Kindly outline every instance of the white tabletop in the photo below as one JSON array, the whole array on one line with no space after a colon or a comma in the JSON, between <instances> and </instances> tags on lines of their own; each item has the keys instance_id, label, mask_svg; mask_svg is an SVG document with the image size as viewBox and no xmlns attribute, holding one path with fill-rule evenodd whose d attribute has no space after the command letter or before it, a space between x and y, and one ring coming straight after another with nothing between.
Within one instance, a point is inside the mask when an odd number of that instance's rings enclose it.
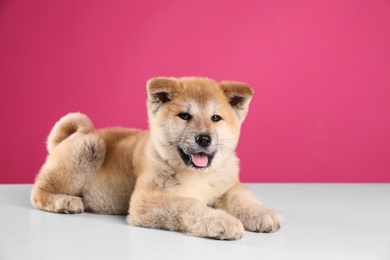
<instances>
[{"instance_id":1,"label":"white tabletop","mask_svg":"<svg viewBox=\"0 0 390 260\"><path fill-rule=\"evenodd\" d=\"M124 216L95 215L86 213L75 215L55 214L34 209L29 202L30 185L0 185L0 260L21 259L67 259L161 259L280 259L286 260L297 259L301 260L306 259L360 259L365 260L390 259L390 184L248 184L247 186L261 198L264 204L282 214L285 219L285 225L278 232L271 234L246 233L242 239L237 241L220 241L196 237L176 232L135 227L127 224Z\"/></svg>"}]
</instances>

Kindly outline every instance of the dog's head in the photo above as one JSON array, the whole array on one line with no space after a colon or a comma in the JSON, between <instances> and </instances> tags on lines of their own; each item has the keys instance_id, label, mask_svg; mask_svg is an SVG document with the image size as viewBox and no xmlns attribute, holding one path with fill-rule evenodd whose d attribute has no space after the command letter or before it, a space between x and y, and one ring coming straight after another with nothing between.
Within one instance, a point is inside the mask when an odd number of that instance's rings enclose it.
<instances>
[{"instance_id":1,"label":"dog's head","mask_svg":"<svg viewBox=\"0 0 390 260\"><path fill-rule=\"evenodd\" d=\"M197 169L207 169L218 157L220 162L229 158L236 148L240 132L240 127L246 116L253 93L251 87L243 83L224 81L220 83L204 78L164 78L160 77L150 79L147 84L148 99L147 104L151 135L160 157L172 165L178 166L180 164Z\"/></svg>"}]
</instances>

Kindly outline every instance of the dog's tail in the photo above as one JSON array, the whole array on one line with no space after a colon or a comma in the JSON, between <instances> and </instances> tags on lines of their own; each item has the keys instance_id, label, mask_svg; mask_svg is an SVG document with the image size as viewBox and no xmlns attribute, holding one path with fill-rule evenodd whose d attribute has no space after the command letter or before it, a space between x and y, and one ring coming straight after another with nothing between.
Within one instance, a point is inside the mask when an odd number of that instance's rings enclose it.
<instances>
[{"instance_id":1,"label":"dog's tail","mask_svg":"<svg viewBox=\"0 0 390 260\"><path fill-rule=\"evenodd\" d=\"M94 130L94 127L90 119L86 115L79 113L70 113L63 117L55 124L48 137L47 142L47 149L50 154L56 146L64 140L72 135L76 133L81 133L85 134L90 132Z\"/></svg>"}]
</instances>

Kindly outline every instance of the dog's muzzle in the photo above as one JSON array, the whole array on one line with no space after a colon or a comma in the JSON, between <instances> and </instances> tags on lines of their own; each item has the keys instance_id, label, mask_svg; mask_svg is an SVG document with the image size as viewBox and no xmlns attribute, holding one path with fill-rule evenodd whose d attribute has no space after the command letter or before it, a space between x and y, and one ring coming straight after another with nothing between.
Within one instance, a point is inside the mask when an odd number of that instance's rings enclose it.
<instances>
[{"instance_id":1,"label":"dog's muzzle","mask_svg":"<svg viewBox=\"0 0 390 260\"><path fill-rule=\"evenodd\" d=\"M198 147L192 151L191 149L184 149L180 147L179 148L178 147L179 153L182 159L187 166L192 167L199 169L206 168L210 166L213 158L215 154L215 151L211 152L209 152L209 148L212 144L212 140L210 136L206 134L200 134L195 137L195 143L196 143Z\"/></svg>"}]
</instances>

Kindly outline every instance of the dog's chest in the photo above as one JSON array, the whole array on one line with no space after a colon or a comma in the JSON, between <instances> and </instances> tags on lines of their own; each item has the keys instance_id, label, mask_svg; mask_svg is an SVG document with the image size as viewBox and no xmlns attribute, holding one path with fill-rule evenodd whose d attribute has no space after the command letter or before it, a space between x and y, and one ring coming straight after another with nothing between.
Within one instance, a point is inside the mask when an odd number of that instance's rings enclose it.
<instances>
[{"instance_id":1,"label":"dog's chest","mask_svg":"<svg viewBox=\"0 0 390 260\"><path fill-rule=\"evenodd\" d=\"M208 205L213 205L217 199L221 197L226 191L236 183L236 178L227 174L224 175L220 173L214 172L204 173L206 172L190 172L180 176L176 185L167 188L167 190L181 196L195 198Z\"/></svg>"}]
</instances>

